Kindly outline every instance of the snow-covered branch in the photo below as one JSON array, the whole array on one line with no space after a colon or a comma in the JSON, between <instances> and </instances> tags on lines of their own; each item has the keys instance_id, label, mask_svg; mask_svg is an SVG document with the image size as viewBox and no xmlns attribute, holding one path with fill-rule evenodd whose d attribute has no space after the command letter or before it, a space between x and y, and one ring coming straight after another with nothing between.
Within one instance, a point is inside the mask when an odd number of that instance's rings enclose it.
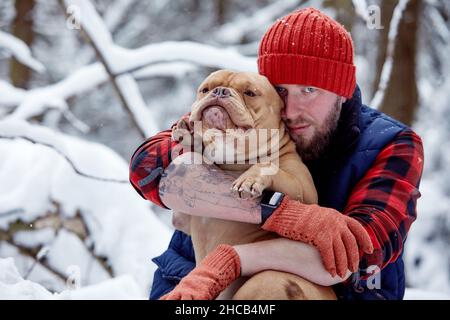
<instances>
[{"instance_id":1,"label":"snow-covered branch","mask_svg":"<svg viewBox=\"0 0 450 320\"><path fill-rule=\"evenodd\" d=\"M232 50L226 50L192 42L164 42L162 43L149 45L139 49L131 50L121 49L120 66L116 66L115 76L132 72L133 77L137 79L159 76L172 76L178 78L183 77L186 73L195 70L195 65L216 68L225 68L246 71L256 71L256 59L245 57ZM50 107L62 110L67 110L66 99L87 92L104 83L110 78L101 63L94 63L77 70L61 81L46 87L33 89L28 91L14 87L4 81L0 80L0 89L2 93L0 97L0 106L12 108L18 106L8 117L15 119L26 119L41 114ZM149 137L157 132L150 129L147 122L144 127ZM144 121L146 117L138 117Z\"/></svg>"},{"instance_id":2,"label":"snow-covered branch","mask_svg":"<svg viewBox=\"0 0 450 320\"><path fill-rule=\"evenodd\" d=\"M80 22L83 29L89 36L92 41L103 56L108 67L115 76L139 69L147 65L161 62L180 61L192 62L199 65L229 69L234 69L244 71L257 71L255 57L245 57L241 55L232 48L217 48L210 46L188 41L174 42L166 42L154 44L150 44L136 49L127 49L114 44L111 35L89 0L64 0L65 5L77 6L80 10L82 18ZM291 3L299 1L286 0Z\"/></svg>"},{"instance_id":3,"label":"snow-covered branch","mask_svg":"<svg viewBox=\"0 0 450 320\"><path fill-rule=\"evenodd\" d=\"M432 23L436 30L438 35L442 38L442 42L447 45L450 43L450 31L449 27L447 23L440 13L436 6L430 4L426 8L426 12L428 13L429 17L429 21Z\"/></svg>"},{"instance_id":4,"label":"snow-covered branch","mask_svg":"<svg viewBox=\"0 0 450 320\"><path fill-rule=\"evenodd\" d=\"M263 30L279 16L300 4L300 0L279 0L257 11L249 17L242 15L238 16L236 19L225 24L216 32L214 38L217 39L222 43L232 44L240 41L244 35L245 35L256 30ZM304 5L310 1L305 1Z\"/></svg>"},{"instance_id":5,"label":"snow-covered branch","mask_svg":"<svg viewBox=\"0 0 450 320\"><path fill-rule=\"evenodd\" d=\"M115 74L119 74L139 69L147 65L159 62L181 61L193 63L197 65L222 69L231 69L241 71L248 71L257 72L256 57L247 57L240 54L233 48L221 48L189 41L169 41L154 44L150 44L137 49L128 49L115 47L112 54L116 62L113 68Z\"/></svg>"},{"instance_id":6,"label":"snow-covered branch","mask_svg":"<svg viewBox=\"0 0 450 320\"><path fill-rule=\"evenodd\" d=\"M87 42L91 44L95 51L98 58L103 65L109 77L111 82L128 114L143 138L147 137L156 133L158 128L156 123L145 103L134 78L129 74L115 75L112 67L114 63L110 53L114 47L111 35L102 20L89 0L60 0L64 7L77 6L82 14L83 18L80 16L75 16L82 28L82 33Z\"/></svg>"},{"instance_id":7,"label":"snow-covered branch","mask_svg":"<svg viewBox=\"0 0 450 320\"><path fill-rule=\"evenodd\" d=\"M61 206L58 202L53 202L56 208L55 212L38 218L33 221L25 223L20 221L16 221L13 228L7 231L0 230L0 238L16 248L22 253L34 260L34 262L25 274L25 280L38 264L42 266L62 280L66 281L66 276L61 272L52 267L45 259L51 251L55 236L63 230L77 236L82 240L85 247L85 251L89 253L91 258L96 261L98 266L103 268L110 277L114 277L113 269L101 258L97 256L93 250L93 248L88 246L89 242L85 241L91 237L90 233L85 221L81 215L77 214L73 217L68 217L61 214ZM22 209L22 215L26 211Z\"/></svg>"},{"instance_id":8,"label":"snow-covered branch","mask_svg":"<svg viewBox=\"0 0 450 320\"><path fill-rule=\"evenodd\" d=\"M7 33L0 30L0 48L4 48L18 60L18 61L37 72L41 73L45 71L45 67L38 61L33 57L29 48L23 41L17 38L12 35Z\"/></svg>"},{"instance_id":9,"label":"snow-covered branch","mask_svg":"<svg viewBox=\"0 0 450 320\"><path fill-rule=\"evenodd\" d=\"M59 82L42 88L38 88L27 91L16 88L1 80L0 87L3 93L0 97L0 106L11 108L18 107L6 118L15 119L26 119L41 114L50 108L59 109L74 126L84 131L87 129L78 122L68 111L67 99L71 97L91 90L110 79L117 90L129 113L144 137L151 136L157 132L157 127L154 119L142 98L135 79L145 78L158 75L179 77L195 69L195 65L217 68L223 68L247 71L256 71L256 59L252 57L244 57L232 49L226 49L218 48L193 42L166 42L147 45L137 49L128 49L117 46L113 42L111 36L90 2L85 0L63 2L67 5L76 5L81 8L82 16L81 25L100 55L102 63L95 63L81 68Z\"/></svg>"},{"instance_id":10,"label":"snow-covered branch","mask_svg":"<svg viewBox=\"0 0 450 320\"><path fill-rule=\"evenodd\" d=\"M34 226L27 236L14 237L13 241L21 246L33 242L38 242L41 237L34 233L38 229L34 223L46 221L46 225L62 223L63 228L49 240L45 235L42 244L50 247L46 262L52 268L62 274L66 274L66 268L73 264L79 266L85 284L92 284L110 277L99 262L91 257L105 257L115 275L132 274L138 282L142 292L147 292L155 267L148 263L149 257L156 256L165 248L170 238L170 230L154 215L147 202L142 199L128 183L111 183L90 179L75 173L70 163L53 149L21 139L5 140L0 138L0 167L4 169L0 170L0 212L5 213L0 216L0 229L7 230L20 219L25 225ZM15 136L30 137L35 140L55 147L70 159L74 165L88 175L100 177L121 177L124 182L128 177L128 163L109 148L98 143L89 142L20 120L2 120L0 124L0 136ZM85 224L90 232L84 242L78 235L76 218L78 214ZM21 260L26 259L19 251L12 253L5 242L1 242L0 255L14 256ZM59 222L51 218L57 211L61 216ZM30 276L30 280L36 275L34 270ZM26 265L34 263L27 258ZM70 222L71 226L64 224Z\"/></svg>"},{"instance_id":11,"label":"snow-covered branch","mask_svg":"<svg viewBox=\"0 0 450 320\"><path fill-rule=\"evenodd\" d=\"M66 145L56 133L47 128L30 125L26 122L18 120L10 120L0 120L0 139L14 140L19 139L25 140L29 142L49 148L53 150L63 158L70 165L74 172L82 177L98 181L126 184L129 183L128 179L117 179L104 177L100 177L83 172L83 170L78 168L74 161L63 151L66 149Z\"/></svg>"},{"instance_id":12,"label":"snow-covered branch","mask_svg":"<svg viewBox=\"0 0 450 320\"><path fill-rule=\"evenodd\" d=\"M155 134L158 129L156 122L145 103L134 78L129 74L129 70L134 70L148 64L150 59L157 59L160 61L170 61L174 56L170 54L172 48L166 48L169 44L160 45L156 47L148 46L138 49L132 50L123 48L114 44L112 37L106 26L89 0L60 0L66 8L70 6L79 8L80 16L74 17L81 26L83 33L96 52L97 56L103 65L125 109L143 137L147 137ZM178 44L177 47L184 46L184 49L176 48L186 54L195 58L200 57L194 54L195 49L185 44ZM207 57L208 53L203 52L201 58Z\"/></svg>"},{"instance_id":13,"label":"snow-covered branch","mask_svg":"<svg viewBox=\"0 0 450 320\"><path fill-rule=\"evenodd\" d=\"M33 266L37 265L38 264L44 268L59 279L63 281L67 280L66 279L66 276L48 264L45 260L41 260L37 258L34 252L30 249L26 247L16 243L9 239L4 239L3 241L16 248L21 254L26 256L33 260ZM3 232L2 229L1 231L0 229L0 236Z\"/></svg>"},{"instance_id":14,"label":"snow-covered branch","mask_svg":"<svg viewBox=\"0 0 450 320\"><path fill-rule=\"evenodd\" d=\"M366 0L352 0L353 5L355 9L356 14L359 16L366 22L369 20L370 16L369 17L369 12L367 2Z\"/></svg>"},{"instance_id":15,"label":"snow-covered branch","mask_svg":"<svg viewBox=\"0 0 450 320\"><path fill-rule=\"evenodd\" d=\"M120 27L121 27L128 17L130 9L132 9L136 4L137 0L116 0L118 1L113 1L109 3L106 11L103 17L104 22L107 27L112 33Z\"/></svg>"},{"instance_id":16,"label":"snow-covered branch","mask_svg":"<svg viewBox=\"0 0 450 320\"><path fill-rule=\"evenodd\" d=\"M370 101L370 106L375 109L378 109L382 104L387 86L388 86L392 71L394 62L394 57L396 41L401 20L402 20L403 14L410 0L400 0L396 6L394 10L392 18L390 23L390 27L388 35L388 43L387 48L386 59L383 65L377 91L376 92L371 102Z\"/></svg>"},{"instance_id":17,"label":"snow-covered branch","mask_svg":"<svg viewBox=\"0 0 450 320\"><path fill-rule=\"evenodd\" d=\"M11 109L17 107L8 118L13 119L27 119L41 114L49 108L55 108L65 112L67 108L66 100L70 98L93 90L100 85L108 81L108 76L103 66L99 63L93 63L93 64L82 67L59 82L45 87L28 90L17 88L6 82L0 79L0 107L4 107ZM177 62L171 63L163 63L152 65L146 67L135 71L132 75L137 79L143 79L160 76L180 78L197 68L191 63Z\"/></svg>"}]
</instances>

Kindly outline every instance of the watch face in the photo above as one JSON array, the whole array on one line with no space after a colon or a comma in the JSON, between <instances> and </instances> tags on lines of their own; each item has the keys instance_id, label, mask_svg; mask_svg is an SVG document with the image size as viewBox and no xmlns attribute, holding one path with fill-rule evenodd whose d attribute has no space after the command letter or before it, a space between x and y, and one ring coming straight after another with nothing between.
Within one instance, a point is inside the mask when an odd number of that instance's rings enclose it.
<instances>
[{"instance_id":1,"label":"watch face","mask_svg":"<svg viewBox=\"0 0 450 320\"><path fill-rule=\"evenodd\" d=\"M269 190L263 192L263 196L261 200L261 223L265 223L265 222L279 206L284 197L284 194L280 192L276 192Z\"/></svg>"},{"instance_id":2,"label":"watch face","mask_svg":"<svg viewBox=\"0 0 450 320\"><path fill-rule=\"evenodd\" d=\"M270 199L269 201L269 205L276 206L280 203L283 196L283 194L279 192L274 192L274 193Z\"/></svg>"},{"instance_id":3,"label":"watch face","mask_svg":"<svg viewBox=\"0 0 450 320\"><path fill-rule=\"evenodd\" d=\"M277 207L281 201L284 195L283 193L271 191L265 191L262 198L261 203L262 204L274 207Z\"/></svg>"}]
</instances>

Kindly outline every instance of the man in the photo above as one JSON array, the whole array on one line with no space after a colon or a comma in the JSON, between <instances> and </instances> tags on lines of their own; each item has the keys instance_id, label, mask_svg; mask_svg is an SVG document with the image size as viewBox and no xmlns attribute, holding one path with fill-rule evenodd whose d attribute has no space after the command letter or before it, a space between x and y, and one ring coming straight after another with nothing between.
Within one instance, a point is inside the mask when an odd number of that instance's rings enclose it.
<instances>
[{"instance_id":1,"label":"man","mask_svg":"<svg viewBox=\"0 0 450 320\"><path fill-rule=\"evenodd\" d=\"M261 204L264 215L253 223L263 223L262 228L272 231L289 240L277 243L271 242L249 244L242 247L224 247L213 253L186 277L195 265L190 237L176 231L167 251L154 260L159 267L155 274L151 298L156 299L171 291L181 278L180 290L190 289L193 283L209 283L218 288L226 286L243 273L250 275L264 269L268 251L278 256L271 269L289 272L293 266L312 266L299 271L305 279L319 284L332 286L338 299L403 299L405 285L402 255L404 243L409 229L416 216L416 202L420 194L418 189L423 167L423 149L421 140L411 129L381 113L362 105L360 90L356 85L353 46L350 34L338 23L318 10L307 8L292 13L277 21L263 36L258 53L258 71L270 80L286 103L282 116L297 147L298 152L311 172L319 197L319 205L305 205L284 197L269 213L265 204ZM131 161L130 182L143 197L163 207L168 206L179 211L189 213L189 208L165 194L160 198L158 189L163 169L172 161L170 151L177 143L170 140L170 131L164 131L143 143L136 151ZM234 219L225 208L207 206L197 202L193 213L207 215L211 211L225 219ZM358 241L359 251L344 234L352 233L355 238L365 238L354 223L363 228L370 239L370 247L363 241ZM314 278L322 264L330 275L329 280L321 275L319 280ZM174 170L167 172L165 179L179 179ZM305 250L305 243L313 245L314 253ZM217 274L232 274L231 279L222 279ZM208 190L213 193L218 186L210 184ZM226 257L226 262L218 265L219 257ZM377 280L367 278L376 271ZM359 262L359 271L355 272L355 261ZM349 277L348 269L354 274Z\"/></svg>"}]
</instances>

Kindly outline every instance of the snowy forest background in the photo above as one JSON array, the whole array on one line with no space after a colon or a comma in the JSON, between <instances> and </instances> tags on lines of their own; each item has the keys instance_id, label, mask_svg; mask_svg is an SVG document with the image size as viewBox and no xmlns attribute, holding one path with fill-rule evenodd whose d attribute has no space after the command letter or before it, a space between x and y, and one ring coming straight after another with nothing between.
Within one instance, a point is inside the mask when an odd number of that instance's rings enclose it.
<instances>
[{"instance_id":1,"label":"snowy forest background","mask_svg":"<svg viewBox=\"0 0 450 320\"><path fill-rule=\"evenodd\" d=\"M418 219L412 227L405 252L408 290L407 298L450 298L450 292L450 41L450 2L443 0L251 0L154 0L1 0L0 5L0 298L60 298L64 299L93 298L147 298L155 266L150 259L166 249L172 230L169 211L160 210L140 197L128 182L128 166L131 155L145 138L167 128L189 109L198 85L207 74L221 68L255 71L258 42L266 29L277 19L297 8L312 6L321 9L344 25L352 34L355 44L358 83L362 89L363 101L412 126L423 138L425 149L425 168L418 205Z\"/></svg>"}]
</instances>

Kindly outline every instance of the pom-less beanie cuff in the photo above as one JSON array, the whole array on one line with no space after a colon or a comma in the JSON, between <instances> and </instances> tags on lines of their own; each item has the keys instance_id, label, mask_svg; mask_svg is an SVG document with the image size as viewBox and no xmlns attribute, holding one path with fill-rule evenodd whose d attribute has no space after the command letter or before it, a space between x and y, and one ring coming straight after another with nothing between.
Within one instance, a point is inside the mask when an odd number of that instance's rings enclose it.
<instances>
[{"instance_id":1,"label":"pom-less beanie cuff","mask_svg":"<svg viewBox=\"0 0 450 320\"><path fill-rule=\"evenodd\" d=\"M336 61L310 56L287 54L269 54L258 58L259 72L270 80L274 84L298 84L317 87L330 91L347 98L351 98L356 87L355 66L351 64L341 63Z\"/></svg>"}]
</instances>

